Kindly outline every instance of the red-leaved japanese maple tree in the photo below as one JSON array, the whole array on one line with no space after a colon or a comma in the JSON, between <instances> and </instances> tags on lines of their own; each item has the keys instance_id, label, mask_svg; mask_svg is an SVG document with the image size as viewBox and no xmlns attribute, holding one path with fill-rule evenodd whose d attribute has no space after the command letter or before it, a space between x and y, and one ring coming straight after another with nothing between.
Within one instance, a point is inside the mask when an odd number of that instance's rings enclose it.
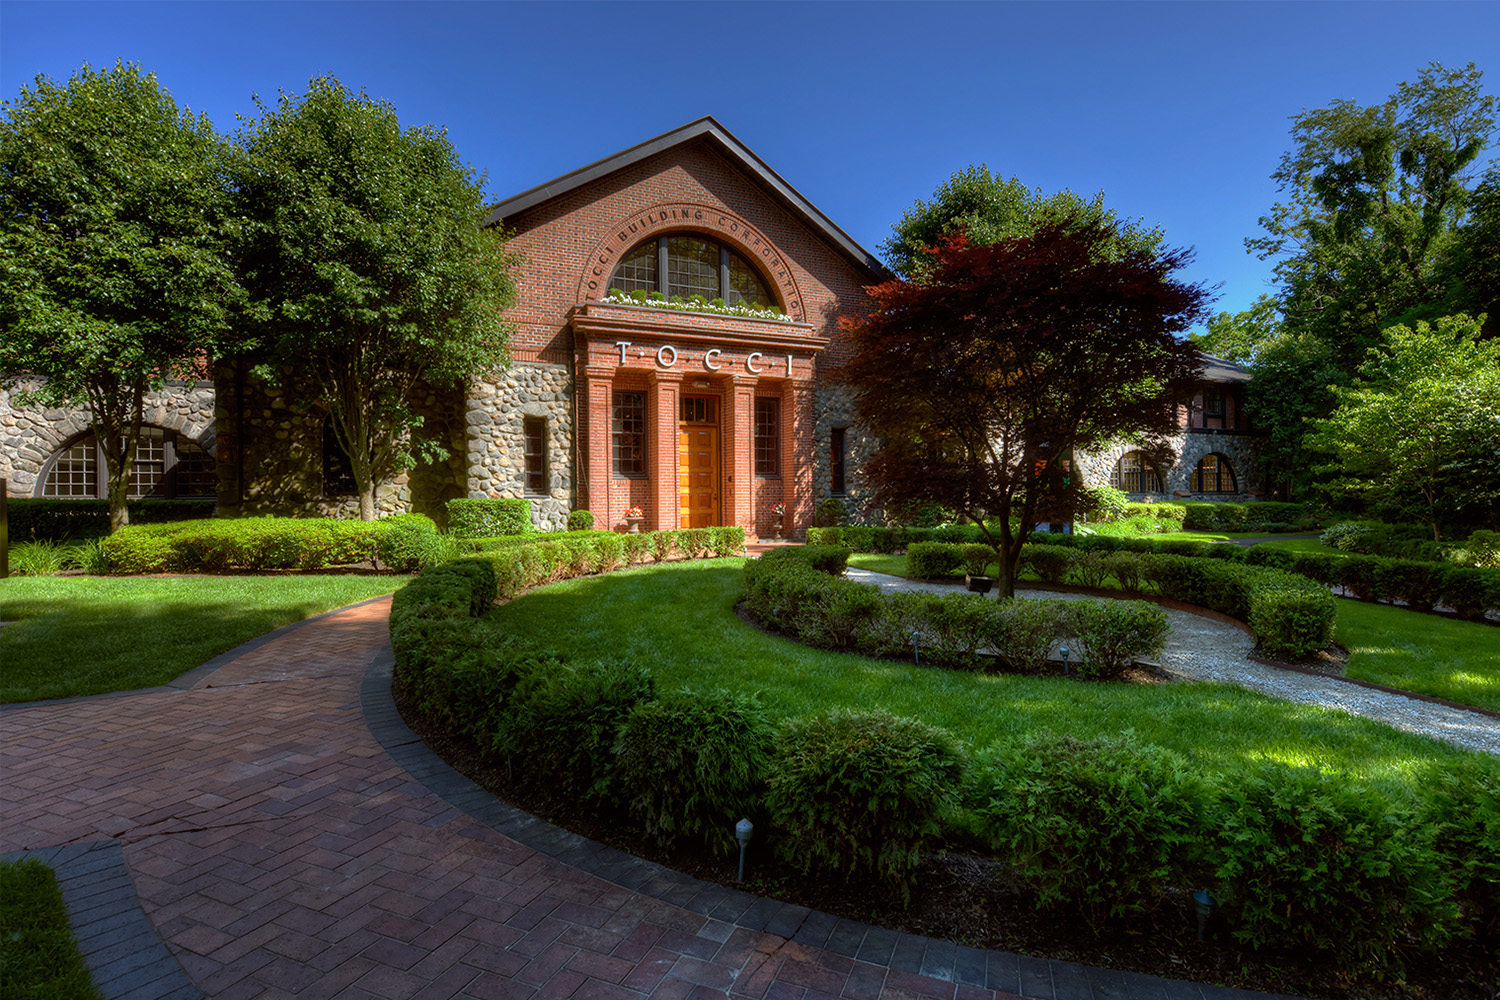
<instances>
[{"instance_id":1,"label":"red-leaved japanese maple tree","mask_svg":"<svg viewBox=\"0 0 1500 1000\"><path fill-rule=\"evenodd\" d=\"M1210 296L1203 287L1174 279L1191 252L1122 249L1109 225L1070 220L988 246L970 246L961 233L932 250L937 264L920 283L896 279L867 289L876 308L863 318L841 318L851 352L834 377L851 390L864 429L881 443L862 468L866 483L886 510L911 502L938 503L978 524L999 558L999 598L1012 597L1023 541L1039 521L1069 519L1079 499L1080 483L1062 465L1076 451L1095 450L1124 437L1161 460L1170 452L1166 439L1176 428L1175 402L1188 397L1201 379L1202 354L1179 336L1201 316Z\"/></svg>"}]
</instances>

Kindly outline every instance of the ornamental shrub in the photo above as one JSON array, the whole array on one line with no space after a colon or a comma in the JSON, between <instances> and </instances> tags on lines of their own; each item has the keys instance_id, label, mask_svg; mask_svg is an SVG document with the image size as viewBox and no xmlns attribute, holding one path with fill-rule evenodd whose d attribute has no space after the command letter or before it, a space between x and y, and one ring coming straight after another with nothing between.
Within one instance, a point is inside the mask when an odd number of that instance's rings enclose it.
<instances>
[{"instance_id":1,"label":"ornamental shrub","mask_svg":"<svg viewBox=\"0 0 1500 1000\"><path fill-rule=\"evenodd\" d=\"M1104 554L1096 551L1079 551L1073 561L1067 568L1066 581L1075 585L1092 588L1100 588L1108 574Z\"/></svg>"},{"instance_id":2,"label":"ornamental shrub","mask_svg":"<svg viewBox=\"0 0 1500 1000\"><path fill-rule=\"evenodd\" d=\"M726 557L736 555L744 551L746 535L745 528L738 526L722 526L708 529L709 533L708 547L716 557Z\"/></svg>"},{"instance_id":3,"label":"ornamental shrub","mask_svg":"<svg viewBox=\"0 0 1500 1000\"><path fill-rule=\"evenodd\" d=\"M782 728L764 802L778 836L777 853L802 872L823 871L853 879L874 877L896 889L907 899L924 840L938 832L939 822L957 806L966 763L962 748L947 732L918 721L878 712L860 713L841 710L815 718L794 720Z\"/></svg>"},{"instance_id":4,"label":"ornamental shrub","mask_svg":"<svg viewBox=\"0 0 1500 1000\"><path fill-rule=\"evenodd\" d=\"M676 548L677 542L677 532L673 530L664 530L649 533L649 552L653 561L660 562L668 558Z\"/></svg>"},{"instance_id":5,"label":"ornamental shrub","mask_svg":"<svg viewBox=\"0 0 1500 1000\"><path fill-rule=\"evenodd\" d=\"M1044 670L1053 643L1065 634L1070 618L1065 601L1010 598L998 603L992 621L991 645L1000 661L1011 669L1035 673Z\"/></svg>"},{"instance_id":6,"label":"ornamental shrub","mask_svg":"<svg viewBox=\"0 0 1500 1000\"><path fill-rule=\"evenodd\" d=\"M677 547L687 559L699 559L704 557L709 549L709 529L702 528L680 529L677 534Z\"/></svg>"},{"instance_id":7,"label":"ornamental shrub","mask_svg":"<svg viewBox=\"0 0 1500 1000\"><path fill-rule=\"evenodd\" d=\"M379 559L390 568L402 572L410 572L437 561L442 556L436 524L429 517L419 514L402 514L383 519L386 526L379 545Z\"/></svg>"},{"instance_id":8,"label":"ornamental shrub","mask_svg":"<svg viewBox=\"0 0 1500 1000\"><path fill-rule=\"evenodd\" d=\"M971 543L962 545L961 558L965 573L970 576L986 576L991 563L995 561L995 549L988 545L980 543Z\"/></svg>"},{"instance_id":9,"label":"ornamental shrub","mask_svg":"<svg viewBox=\"0 0 1500 1000\"><path fill-rule=\"evenodd\" d=\"M1443 872L1421 824L1371 787L1309 768L1263 765L1244 769L1222 787L1205 826L1214 837L1210 848L1218 884L1217 892L1239 941L1250 946L1298 949L1344 965L1400 972L1405 956L1429 950L1452 930L1456 914L1443 900Z\"/></svg>"},{"instance_id":10,"label":"ornamental shrub","mask_svg":"<svg viewBox=\"0 0 1500 1000\"><path fill-rule=\"evenodd\" d=\"M622 538L624 549L624 557L627 563L632 565L644 562L651 555L651 532L626 533Z\"/></svg>"},{"instance_id":11,"label":"ornamental shrub","mask_svg":"<svg viewBox=\"0 0 1500 1000\"><path fill-rule=\"evenodd\" d=\"M706 692L683 690L637 704L626 719L613 748L620 789L632 815L643 823L646 833L665 847L682 838L702 843L719 854L730 854L738 846L733 830L736 820L756 813L775 747L775 732L757 698L721 690Z\"/></svg>"},{"instance_id":12,"label":"ornamental shrub","mask_svg":"<svg viewBox=\"0 0 1500 1000\"><path fill-rule=\"evenodd\" d=\"M1500 571L1456 566L1443 567L1440 577L1443 603L1452 607L1459 617L1472 620L1483 618L1486 609L1500 609Z\"/></svg>"},{"instance_id":13,"label":"ornamental shrub","mask_svg":"<svg viewBox=\"0 0 1500 1000\"><path fill-rule=\"evenodd\" d=\"M1102 556L1103 568L1108 577L1113 577L1120 589L1127 591L1138 591L1140 587L1140 557L1130 552L1113 552Z\"/></svg>"},{"instance_id":14,"label":"ornamental shrub","mask_svg":"<svg viewBox=\"0 0 1500 1000\"><path fill-rule=\"evenodd\" d=\"M448 527L451 534L471 538L521 535L533 533L535 529L532 522L530 502L524 498L455 498L447 501Z\"/></svg>"},{"instance_id":15,"label":"ornamental shrub","mask_svg":"<svg viewBox=\"0 0 1500 1000\"><path fill-rule=\"evenodd\" d=\"M995 631L992 622L997 608L993 602L965 593L925 594L923 649L934 664L968 670L979 669L981 665L980 650L990 645Z\"/></svg>"},{"instance_id":16,"label":"ornamental shrub","mask_svg":"<svg viewBox=\"0 0 1500 1000\"><path fill-rule=\"evenodd\" d=\"M1086 677L1116 678L1138 658L1159 656L1172 629L1163 609L1145 601L1075 601L1073 620L1078 642L1084 647L1078 663L1079 672Z\"/></svg>"},{"instance_id":17,"label":"ornamental shrub","mask_svg":"<svg viewBox=\"0 0 1500 1000\"><path fill-rule=\"evenodd\" d=\"M518 766L524 783L554 801L572 804L582 801L601 806L619 805L618 789L614 786L613 750L623 723L635 706L654 697L654 685L649 671L629 663L595 662L565 666L555 671L532 676L516 689L498 725L494 748Z\"/></svg>"},{"instance_id":18,"label":"ornamental shrub","mask_svg":"<svg viewBox=\"0 0 1500 1000\"><path fill-rule=\"evenodd\" d=\"M1474 566L1481 568L1500 568L1500 532L1482 529L1471 532L1463 546Z\"/></svg>"},{"instance_id":19,"label":"ornamental shrub","mask_svg":"<svg viewBox=\"0 0 1500 1000\"><path fill-rule=\"evenodd\" d=\"M1270 656L1291 660L1303 659L1325 648L1331 640L1336 616L1336 603L1328 590L1294 575L1272 570L1267 572L1280 574L1279 578L1262 583L1252 590L1247 622L1258 637L1260 648Z\"/></svg>"},{"instance_id":20,"label":"ornamental shrub","mask_svg":"<svg viewBox=\"0 0 1500 1000\"><path fill-rule=\"evenodd\" d=\"M820 527L842 526L848 523L848 510L844 500L837 497L827 497L818 504L815 513L815 524Z\"/></svg>"},{"instance_id":21,"label":"ornamental shrub","mask_svg":"<svg viewBox=\"0 0 1500 1000\"><path fill-rule=\"evenodd\" d=\"M1322 545L1345 551L1349 550L1358 536L1369 532L1373 529L1370 524L1353 521L1344 521L1329 525L1322 533L1319 540Z\"/></svg>"},{"instance_id":22,"label":"ornamental shrub","mask_svg":"<svg viewBox=\"0 0 1500 1000\"><path fill-rule=\"evenodd\" d=\"M1176 753L1139 741L1132 732L1086 739L1044 731L998 742L977 756L966 803L981 836L994 853L1014 864L1036 891L1039 907L1072 903L1095 932L1108 920L1143 911L1154 905L1161 886L1183 883L1197 861L1193 848L1201 837L1200 821L1208 796L1198 770Z\"/></svg>"},{"instance_id":23,"label":"ornamental shrub","mask_svg":"<svg viewBox=\"0 0 1500 1000\"><path fill-rule=\"evenodd\" d=\"M108 500L35 498L10 496L7 501L8 526L12 545L30 541L58 541L109 534ZM128 507L131 525L159 524L214 517L217 501L213 498L176 500L150 499L129 500Z\"/></svg>"},{"instance_id":24,"label":"ornamental shrub","mask_svg":"<svg viewBox=\"0 0 1500 1000\"><path fill-rule=\"evenodd\" d=\"M844 545L844 528L837 526L815 526L806 529L806 540L808 544L827 545Z\"/></svg>"},{"instance_id":25,"label":"ornamental shrub","mask_svg":"<svg viewBox=\"0 0 1500 1000\"><path fill-rule=\"evenodd\" d=\"M884 610L885 600L878 587L839 580L819 573L814 590L816 595L797 609L799 637L811 645L838 650L852 650L868 631L872 620Z\"/></svg>"},{"instance_id":26,"label":"ornamental shrub","mask_svg":"<svg viewBox=\"0 0 1500 1000\"><path fill-rule=\"evenodd\" d=\"M1077 560L1078 554L1068 548L1054 545L1033 545L1023 546L1021 563L1041 580L1048 583L1062 583L1066 577L1070 566Z\"/></svg>"},{"instance_id":27,"label":"ornamental shrub","mask_svg":"<svg viewBox=\"0 0 1500 1000\"><path fill-rule=\"evenodd\" d=\"M1428 611L1441 599L1443 567L1438 563L1399 559L1395 560L1382 560L1376 565L1373 584L1375 590L1383 599L1403 602L1413 610Z\"/></svg>"},{"instance_id":28,"label":"ornamental shrub","mask_svg":"<svg viewBox=\"0 0 1500 1000\"><path fill-rule=\"evenodd\" d=\"M573 510L568 515L566 522L568 531L593 530L595 522L594 515L589 510Z\"/></svg>"},{"instance_id":29,"label":"ornamental shrub","mask_svg":"<svg viewBox=\"0 0 1500 1000\"><path fill-rule=\"evenodd\" d=\"M911 543L907 549L907 562L908 572L913 578L928 579L957 575L961 569L963 561L963 544L941 541Z\"/></svg>"},{"instance_id":30,"label":"ornamental shrub","mask_svg":"<svg viewBox=\"0 0 1500 1000\"><path fill-rule=\"evenodd\" d=\"M1459 919L1464 933L1475 936L1490 954L1500 941L1500 776L1493 767L1466 758L1444 762L1421 783L1429 792L1422 821L1434 836L1435 848L1451 883L1450 893L1461 905Z\"/></svg>"}]
</instances>

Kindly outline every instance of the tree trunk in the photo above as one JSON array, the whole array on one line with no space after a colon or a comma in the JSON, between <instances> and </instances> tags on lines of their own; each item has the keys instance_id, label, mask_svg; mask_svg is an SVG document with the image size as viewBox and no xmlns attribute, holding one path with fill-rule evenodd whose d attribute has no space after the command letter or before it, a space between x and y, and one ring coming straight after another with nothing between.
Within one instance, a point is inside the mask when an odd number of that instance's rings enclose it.
<instances>
[{"instance_id":1,"label":"tree trunk","mask_svg":"<svg viewBox=\"0 0 1500 1000\"><path fill-rule=\"evenodd\" d=\"M360 482L358 495L360 519L364 521L372 521L376 519L375 490L373 481Z\"/></svg>"}]
</instances>

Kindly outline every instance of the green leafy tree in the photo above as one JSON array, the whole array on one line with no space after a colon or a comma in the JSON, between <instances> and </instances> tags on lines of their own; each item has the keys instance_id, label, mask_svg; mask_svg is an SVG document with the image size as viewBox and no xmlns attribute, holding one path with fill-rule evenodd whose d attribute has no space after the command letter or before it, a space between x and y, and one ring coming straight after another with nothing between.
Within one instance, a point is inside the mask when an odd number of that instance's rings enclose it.
<instances>
[{"instance_id":1,"label":"green leafy tree","mask_svg":"<svg viewBox=\"0 0 1500 1000\"><path fill-rule=\"evenodd\" d=\"M1333 389L1338 405L1331 417L1316 421L1308 445L1337 459L1330 489L1359 499L1369 507L1413 518L1432 527L1434 540L1440 540L1442 524L1461 522L1483 511L1492 516L1500 500L1500 340L1481 340L1479 321L1462 314L1412 328L1396 326L1386 330L1380 347L1372 349L1353 384Z\"/></svg>"},{"instance_id":2,"label":"green leafy tree","mask_svg":"<svg viewBox=\"0 0 1500 1000\"><path fill-rule=\"evenodd\" d=\"M1327 343L1341 369L1351 374L1379 338L1382 328L1402 319L1432 318L1450 311L1442 274L1469 201L1469 175L1495 130L1494 97L1482 94L1481 72L1472 65L1453 71L1433 62L1382 104L1367 107L1349 99L1295 115L1291 134L1294 144L1272 175L1288 198L1260 220L1267 235L1245 241L1249 250L1275 261L1286 324L1295 333L1310 333Z\"/></svg>"},{"instance_id":3,"label":"green leafy tree","mask_svg":"<svg viewBox=\"0 0 1500 1000\"><path fill-rule=\"evenodd\" d=\"M1240 364L1251 362L1260 350L1279 336L1282 330L1279 305L1274 297L1264 293L1246 310L1239 313L1220 312L1208 321L1205 333L1191 335L1191 339L1205 353Z\"/></svg>"},{"instance_id":4,"label":"green leafy tree","mask_svg":"<svg viewBox=\"0 0 1500 1000\"><path fill-rule=\"evenodd\" d=\"M210 121L179 107L154 76L131 64L105 70L82 69L63 86L41 76L4 107L0 146L0 380L16 391L16 402L86 407L107 462L111 530L128 523L127 499L146 394L172 378L195 378L228 321L227 311L238 295L234 275L221 256L223 146Z\"/></svg>"},{"instance_id":5,"label":"green leafy tree","mask_svg":"<svg viewBox=\"0 0 1500 1000\"><path fill-rule=\"evenodd\" d=\"M1316 481L1318 458L1305 447L1304 440L1308 420L1327 416L1334 408L1333 386L1344 378L1327 344L1311 334L1284 333L1259 346L1250 365L1252 376L1247 389L1247 414L1254 425L1266 433L1259 452L1267 476L1281 500L1299 495Z\"/></svg>"},{"instance_id":6,"label":"green leafy tree","mask_svg":"<svg viewBox=\"0 0 1500 1000\"><path fill-rule=\"evenodd\" d=\"M1154 253L1161 251L1165 236L1159 228L1147 228L1137 220L1121 219L1105 206L1102 191L1088 200L1066 189L1050 196L1037 189L1029 189L1015 176L1006 181L990 173L986 165L970 166L939 186L930 201L918 200L893 227L893 235L879 246L891 269L908 280L917 280L930 273L937 263L936 248L947 238L962 231L971 245L987 246L1006 239L1028 236L1044 227L1063 223L1078 228L1104 226L1112 234L1097 250L1112 259L1120 259L1126 250Z\"/></svg>"},{"instance_id":7,"label":"green leafy tree","mask_svg":"<svg viewBox=\"0 0 1500 1000\"><path fill-rule=\"evenodd\" d=\"M1492 167L1470 196L1468 219L1458 233L1449 268L1449 274L1460 290L1456 297L1462 310L1473 315L1485 315L1484 332L1486 336L1500 336L1500 167Z\"/></svg>"},{"instance_id":8,"label":"green leafy tree","mask_svg":"<svg viewBox=\"0 0 1500 1000\"><path fill-rule=\"evenodd\" d=\"M241 131L233 187L238 229L234 243L237 263L250 299L246 315L249 355L260 362L256 373L324 410L348 454L363 519L375 517L375 487L417 460L445 458L443 448L420 437L422 420L411 404L419 388L452 386L506 364L510 326L501 316L515 297L512 257L499 230L482 227L486 204L481 179L460 162L444 130L428 126L403 129L392 107L324 77L314 80L301 98L285 95Z\"/></svg>"}]
</instances>

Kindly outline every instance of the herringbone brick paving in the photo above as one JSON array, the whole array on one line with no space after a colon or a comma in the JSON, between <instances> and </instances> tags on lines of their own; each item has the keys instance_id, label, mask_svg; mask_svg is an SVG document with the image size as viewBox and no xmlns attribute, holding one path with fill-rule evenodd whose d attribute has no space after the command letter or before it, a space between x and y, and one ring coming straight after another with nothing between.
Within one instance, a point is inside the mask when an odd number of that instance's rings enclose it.
<instances>
[{"instance_id":1,"label":"herringbone brick paving","mask_svg":"<svg viewBox=\"0 0 1500 1000\"><path fill-rule=\"evenodd\" d=\"M1157 995L1214 996L1214 989L1030 959L990 962L981 988L954 982L954 957L938 943L903 962L899 951L918 938L875 931L837 952L832 918L779 910L765 931L736 926L618 885L522 845L440 799L398 765L373 738L360 712L360 687L366 668L387 643L388 599L359 605L273 635L186 689L10 708L0 717L0 851L117 839L143 909L196 987L213 998L473 998L477 1000L724 1000L1004 1000L1018 990L1035 997ZM813 927L827 949L788 939ZM1072 969L1081 977L1077 993L1065 986Z\"/></svg>"}]
</instances>

